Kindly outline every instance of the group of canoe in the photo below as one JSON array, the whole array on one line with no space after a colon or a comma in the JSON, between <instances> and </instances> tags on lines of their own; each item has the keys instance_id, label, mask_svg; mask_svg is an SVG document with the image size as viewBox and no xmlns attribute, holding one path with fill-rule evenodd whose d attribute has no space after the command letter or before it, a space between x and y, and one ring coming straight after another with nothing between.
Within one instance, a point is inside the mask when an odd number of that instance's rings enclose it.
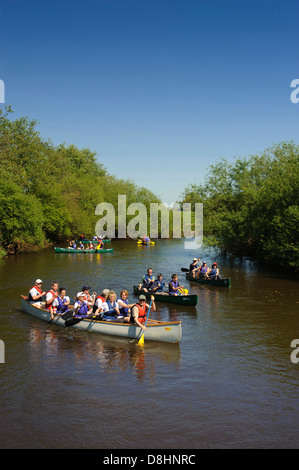
<instances>
[{"instance_id":1,"label":"group of canoe","mask_svg":"<svg viewBox=\"0 0 299 470\"><path fill-rule=\"evenodd\" d=\"M70 305L70 300L66 295L65 289L61 288L58 296L58 283L53 283L51 289L46 293L41 290L42 282L39 278L31 289L28 296L21 296L22 307L25 312L44 320L63 326L69 326L90 331L111 335L121 336L134 339L139 339L143 333L148 340L171 342L175 343L181 340L181 321L165 322L150 319L143 315L148 320L145 334L145 327L136 319L136 315L131 315L130 310L142 312L142 308L146 305L148 316L152 305L155 311L155 301L188 306L196 306L199 296L189 294L187 289L179 283L177 274L173 274L167 286L164 282L162 274L158 273L157 278L153 275L153 271L150 267L138 285L133 285L134 295L138 296L138 302L128 303L128 291L123 290L118 301L113 291L105 290L98 297L95 292L91 297L89 293L90 286L83 286L82 291L77 294L74 305ZM227 287L230 287L230 278L220 278L218 263L213 263L211 270L206 268L206 262L200 263L200 259L195 258L188 268L181 268L181 271L186 273L186 279L191 282L203 283ZM46 295L46 302L37 301ZM151 299L150 305L145 303L146 299ZM80 240L79 243L86 242L91 243L86 240ZM70 251L82 249L69 248ZM53 305L49 300L53 296ZM103 252L103 247L98 250Z\"/></svg>"},{"instance_id":2,"label":"group of canoe","mask_svg":"<svg viewBox=\"0 0 299 470\"><path fill-rule=\"evenodd\" d=\"M150 306L146 302L145 294L140 294L137 302L128 303L128 291L123 290L118 301L114 292L105 288L99 296L95 293L89 295L89 285L82 286L82 291L76 294L75 303L71 305L65 289L59 287L57 282L53 282L51 288L48 292L42 291L42 281L37 279L34 286L30 289L28 296L21 296L22 309L31 315L52 323L67 327L71 326L81 329L111 335L122 336L139 340L143 334L147 340L161 341L175 343L179 342L181 338L181 321L165 322L149 319L150 309L155 310L155 298L151 299ZM42 301L45 295L46 301Z\"/></svg>"},{"instance_id":3,"label":"group of canoe","mask_svg":"<svg viewBox=\"0 0 299 470\"><path fill-rule=\"evenodd\" d=\"M66 248L56 247L54 249L55 252L60 253L106 253L113 252L113 248L104 248L104 244L111 242L111 239L106 239L95 237L91 240L83 239L71 241L70 246Z\"/></svg>"}]
</instances>

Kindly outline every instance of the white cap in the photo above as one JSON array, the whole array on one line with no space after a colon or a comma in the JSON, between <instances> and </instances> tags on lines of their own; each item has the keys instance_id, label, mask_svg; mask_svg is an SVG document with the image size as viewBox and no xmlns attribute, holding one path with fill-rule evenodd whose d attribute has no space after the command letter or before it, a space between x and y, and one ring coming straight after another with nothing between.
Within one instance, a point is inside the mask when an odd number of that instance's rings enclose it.
<instances>
[{"instance_id":1,"label":"white cap","mask_svg":"<svg viewBox=\"0 0 299 470\"><path fill-rule=\"evenodd\" d=\"M85 295L84 292L80 292L82 291L78 292L76 297L78 298Z\"/></svg>"},{"instance_id":2,"label":"white cap","mask_svg":"<svg viewBox=\"0 0 299 470\"><path fill-rule=\"evenodd\" d=\"M44 282L40 279L38 279L34 282L37 283L35 284L42 283Z\"/></svg>"}]
</instances>

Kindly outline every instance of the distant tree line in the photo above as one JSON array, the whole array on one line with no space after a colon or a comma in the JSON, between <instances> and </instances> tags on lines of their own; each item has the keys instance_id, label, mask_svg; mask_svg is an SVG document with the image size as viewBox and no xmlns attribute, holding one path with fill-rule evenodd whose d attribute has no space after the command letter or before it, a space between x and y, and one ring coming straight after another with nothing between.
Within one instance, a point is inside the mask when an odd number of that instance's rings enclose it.
<instances>
[{"instance_id":1,"label":"distant tree line","mask_svg":"<svg viewBox=\"0 0 299 470\"><path fill-rule=\"evenodd\" d=\"M269 265L285 267L299 271L299 146L291 142L282 142L266 150L262 154L238 159L231 163L224 159L211 166L203 184L191 184L185 189L180 202L196 203L203 203L204 224L203 228L206 242L221 249L224 254L230 254L237 257L246 257Z\"/></svg>"},{"instance_id":2,"label":"distant tree line","mask_svg":"<svg viewBox=\"0 0 299 470\"><path fill-rule=\"evenodd\" d=\"M74 145L63 144L56 146L49 140L44 140L36 129L37 121L24 116L16 120L9 119L12 111L9 106L0 111L0 253L16 253L37 245L42 247L48 243L65 241L83 234L90 238L94 233L96 223L100 216L95 215L95 207L103 201L117 206L119 194L126 195L127 203L142 202L148 209L151 202L162 202L147 188L137 186L133 181L121 179L108 173L103 164L98 161L96 154L87 148L79 149Z\"/></svg>"}]
</instances>

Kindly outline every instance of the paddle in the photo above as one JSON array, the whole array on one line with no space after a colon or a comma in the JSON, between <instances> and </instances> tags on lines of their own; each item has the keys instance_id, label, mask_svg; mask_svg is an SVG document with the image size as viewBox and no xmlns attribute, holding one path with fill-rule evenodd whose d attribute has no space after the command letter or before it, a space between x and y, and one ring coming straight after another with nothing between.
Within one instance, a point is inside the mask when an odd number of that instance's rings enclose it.
<instances>
[{"instance_id":1,"label":"paddle","mask_svg":"<svg viewBox=\"0 0 299 470\"><path fill-rule=\"evenodd\" d=\"M146 321L144 326L146 327L149 316L152 303L153 297L152 295L151 298L151 299L148 312L147 311ZM140 346L143 346L144 344L144 333L143 331L142 335L137 344Z\"/></svg>"},{"instance_id":2,"label":"paddle","mask_svg":"<svg viewBox=\"0 0 299 470\"><path fill-rule=\"evenodd\" d=\"M57 316L57 312L50 320L48 323L50 324L55 318Z\"/></svg>"},{"instance_id":3,"label":"paddle","mask_svg":"<svg viewBox=\"0 0 299 470\"><path fill-rule=\"evenodd\" d=\"M188 272L191 271L187 268L181 268L181 272Z\"/></svg>"},{"instance_id":4,"label":"paddle","mask_svg":"<svg viewBox=\"0 0 299 470\"><path fill-rule=\"evenodd\" d=\"M65 326L68 327L78 324L80 322L85 319L95 319L97 318L93 315L89 315L91 316L85 316L80 318L78 317L74 317L66 320L65 322ZM113 309L105 312L102 313L106 315L113 312Z\"/></svg>"}]
</instances>

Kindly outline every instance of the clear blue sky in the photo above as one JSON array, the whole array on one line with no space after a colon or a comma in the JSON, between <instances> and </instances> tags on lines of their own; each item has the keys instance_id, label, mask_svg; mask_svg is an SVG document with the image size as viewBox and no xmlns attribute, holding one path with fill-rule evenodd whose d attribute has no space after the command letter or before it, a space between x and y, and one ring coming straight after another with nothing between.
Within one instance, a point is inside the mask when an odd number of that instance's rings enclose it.
<instances>
[{"instance_id":1,"label":"clear blue sky","mask_svg":"<svg viewBox=\"0 0 299 470\"><path fill-rule=\"evenodd\" d=\"M291 139L298 143L299 119L299 105L290 101L290 82L299 76L299 0L102 0L42 0L2 0L0 5L1 27L0 55L1 59L0 79L4 80L6 89L6 104L11 104L16 117L27 115L40 121L38 129L43 137L50 138L56 145L63 142L94 150L109 172L119 177L132 179L139 185L146 186L168 203L174 202L189 183L201 183L209 166L223 157L228 159L258 153L274 143Z\"/></svg>"}]
</instances>

